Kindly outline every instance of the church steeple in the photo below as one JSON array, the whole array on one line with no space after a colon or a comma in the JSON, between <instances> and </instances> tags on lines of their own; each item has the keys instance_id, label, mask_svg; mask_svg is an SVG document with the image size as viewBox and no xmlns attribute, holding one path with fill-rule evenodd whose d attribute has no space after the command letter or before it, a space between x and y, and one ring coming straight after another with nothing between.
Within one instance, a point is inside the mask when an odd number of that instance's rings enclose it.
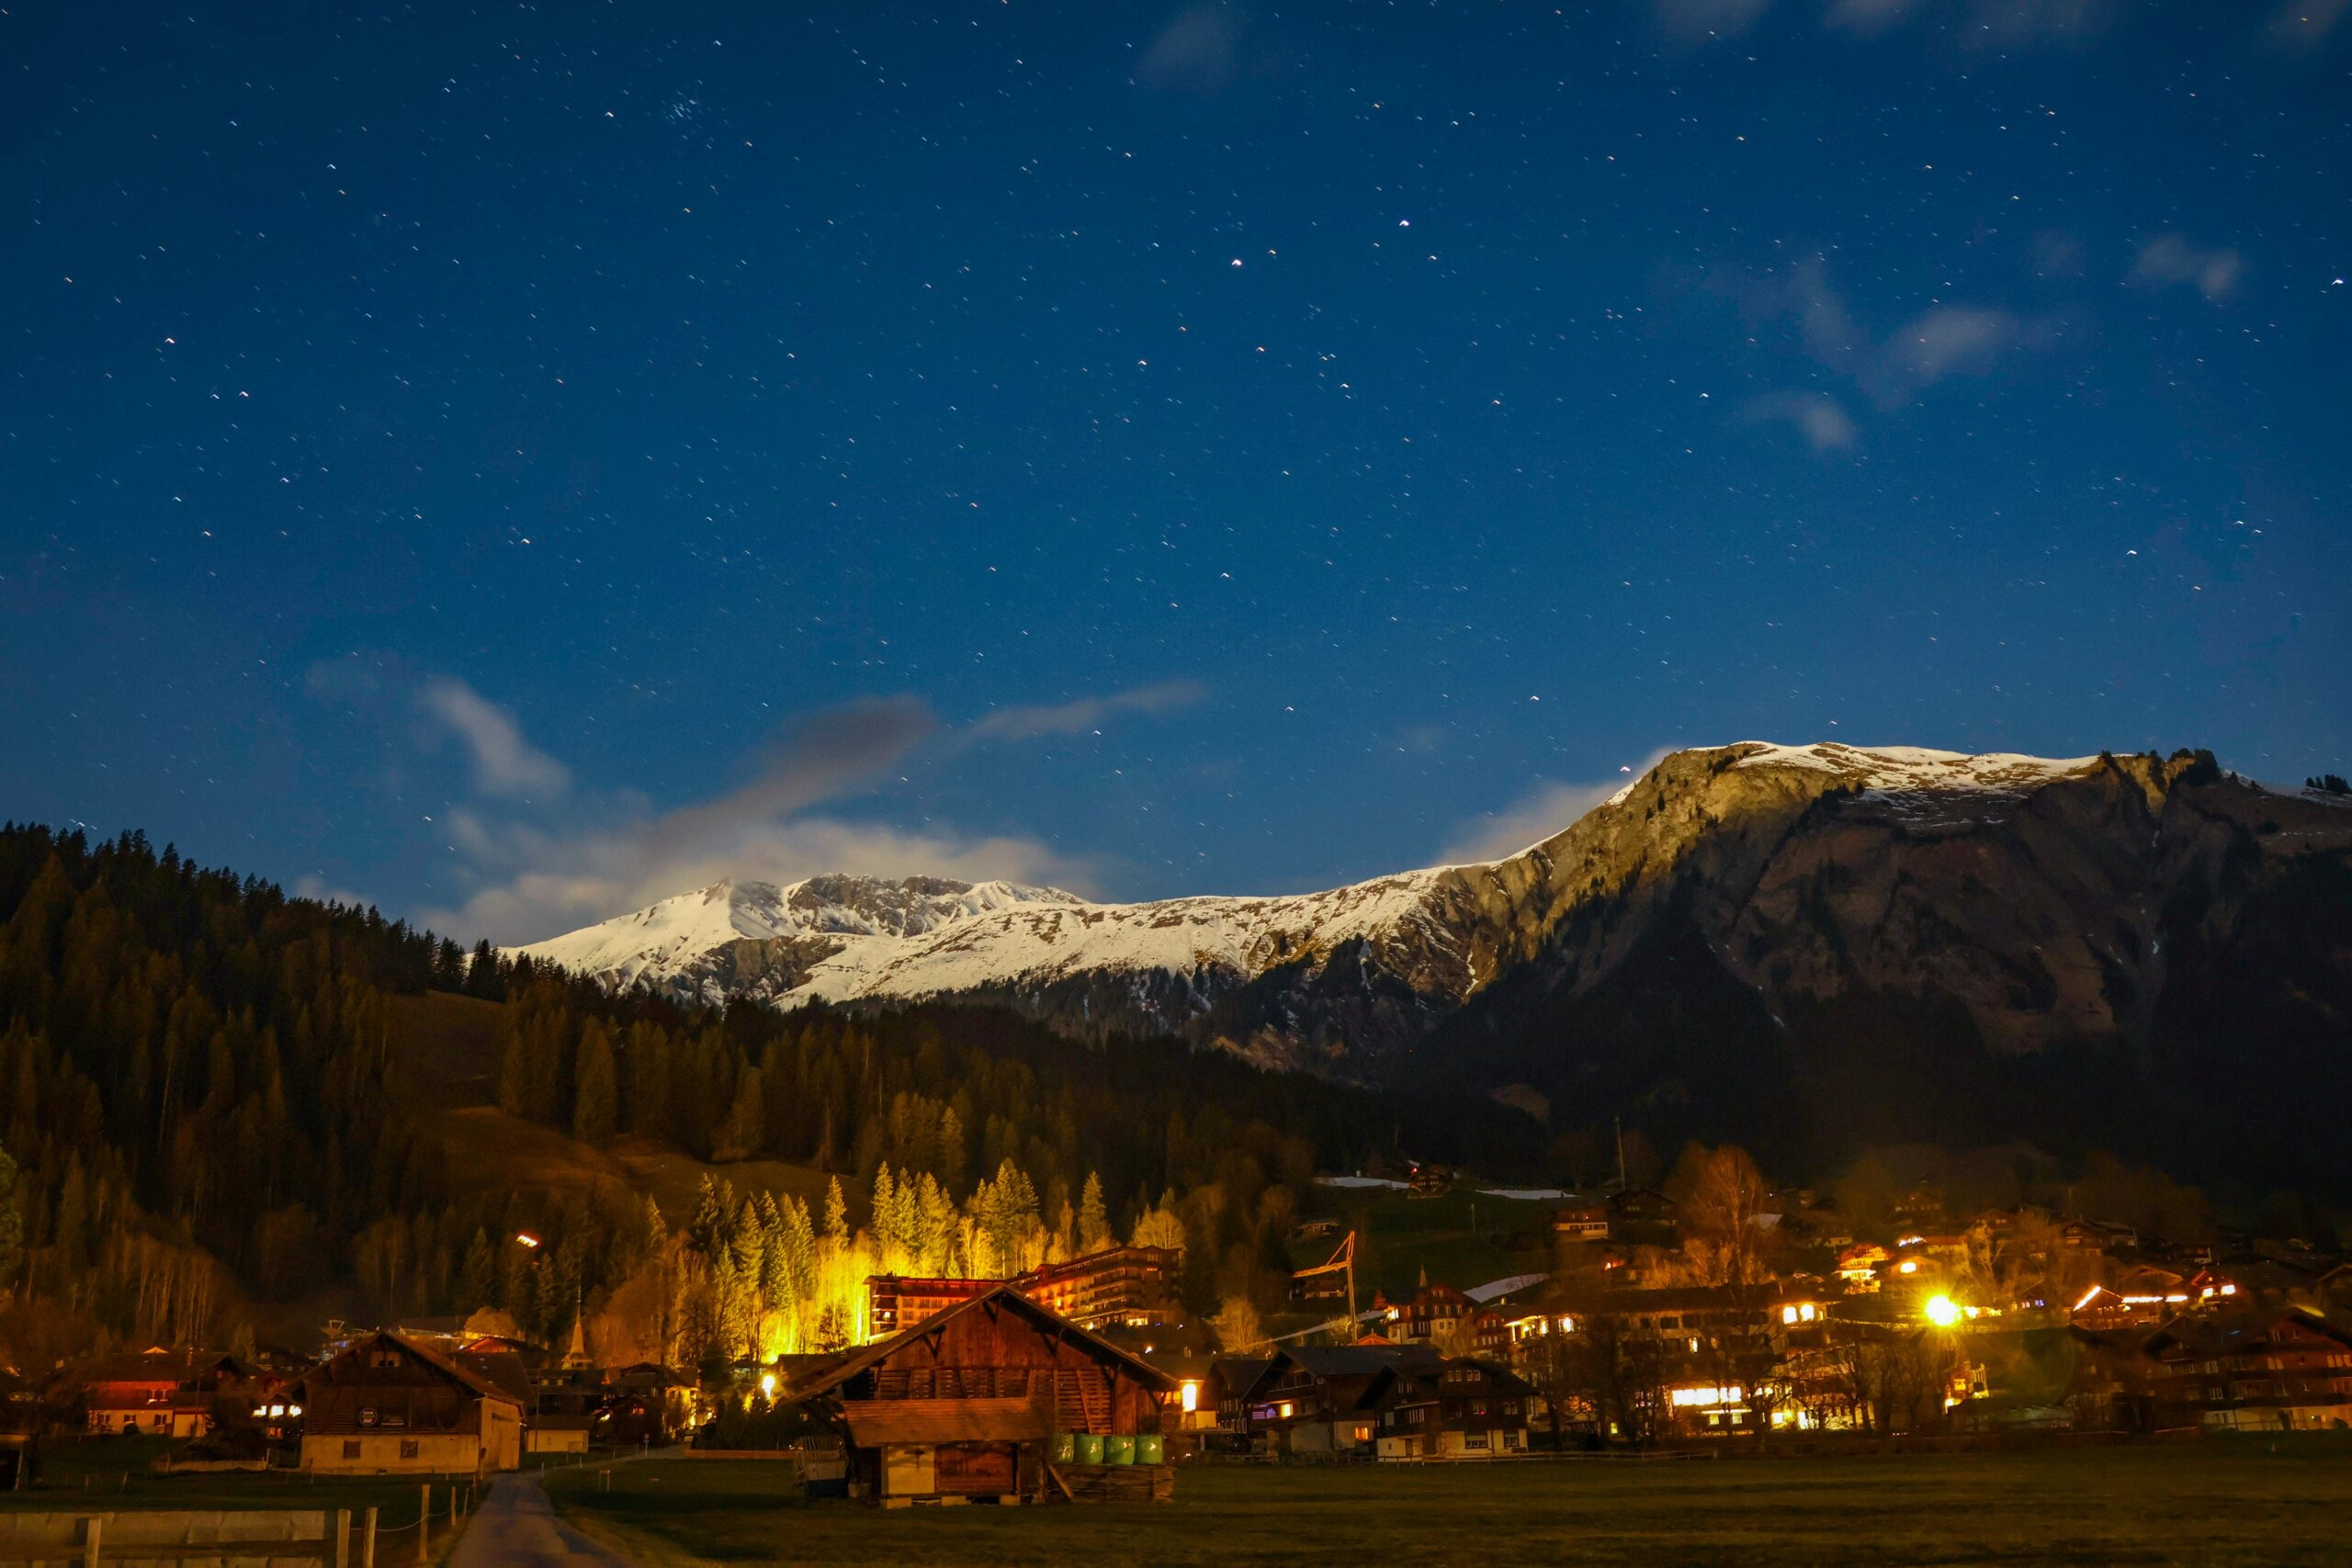
<instances>
[{"instance_id":1,"label":"church steeple","mask_svg":"<svg viewBox=\"0 0 2352 1568\"><path fill-rule=\"evenodd\" d=\"M584 1338L584 1292L582 1297L576 1299L574 1318L569 1345L563 1358L563 1366L568 1369L585 1368L591 1364Z\"/></svg>"}]
</instances>

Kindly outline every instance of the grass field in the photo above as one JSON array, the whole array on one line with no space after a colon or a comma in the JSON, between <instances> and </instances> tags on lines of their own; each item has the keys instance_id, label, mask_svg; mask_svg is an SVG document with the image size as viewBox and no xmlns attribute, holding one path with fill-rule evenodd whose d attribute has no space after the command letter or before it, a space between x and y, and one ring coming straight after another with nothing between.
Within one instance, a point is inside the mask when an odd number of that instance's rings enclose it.
<instances>
[{"instance_id":1,"label":"grass field","mask_svg":"<svg viewBox=\"0 0 2352 1568\"><path fill-rule=\"evenodd\" d=\"M2325 1436L2097 1450L1813 1461L1524 1462L1487 1467L1198 1468L1181 1473L1174 1505L883 1510L846 1504L800 1502L787 1465L663 1460L613 1468L607 1493L593 1469L551 1478L548 1488L571 1521L656 1568L719 1564L896 1562L935 1564L1085 1562L1097 1565L1326 1562L1630 1563L1721 1562L1762 1568L1783 1564L1999 1563L2306 1563L2352 1561L2352 1447Z\"/></svg>"}]
</instances>

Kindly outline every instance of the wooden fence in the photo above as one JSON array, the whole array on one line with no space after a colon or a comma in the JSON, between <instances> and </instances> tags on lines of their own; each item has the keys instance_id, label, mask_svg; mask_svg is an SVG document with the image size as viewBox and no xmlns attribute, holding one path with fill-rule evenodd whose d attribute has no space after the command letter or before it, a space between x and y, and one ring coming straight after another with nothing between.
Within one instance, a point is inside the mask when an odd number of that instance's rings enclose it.
<instances>
[{"instance_id":1,"label":"wooden fence","mask_svg":"<svg viewBox=\"0 0 2352 1568\"><path fill-rule=\"evenodd\" d=\"M128 1511L111 1514L0 1514L0 1568L52 1564L98 1568L103 1564L321 1564L337 1568L395 1568L429 1562L436 1517L444 1522L444 1538L462 1527L467 1513L454 1486L441 1510L433 1508L431 1483L420 1485L420 1514L403 1525L385 1526L375 1506L360 1510Z\"/></svg>"}]
</instances>

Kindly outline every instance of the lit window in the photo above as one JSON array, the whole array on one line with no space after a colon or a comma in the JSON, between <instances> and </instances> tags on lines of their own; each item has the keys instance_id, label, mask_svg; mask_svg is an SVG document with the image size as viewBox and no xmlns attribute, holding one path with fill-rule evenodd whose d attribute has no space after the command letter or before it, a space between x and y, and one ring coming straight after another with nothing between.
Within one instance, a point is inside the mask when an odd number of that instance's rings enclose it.
<instances>
[{"instance_id":1,"label":"lit window","mask_svg":"<svg viewBox=\"0 0 2352 1568\"><path fill-rule=\"evenodd\" d=\"M1198 1406L1199 1386L1197 1382L1189 1380L1182 1382L1181 1389L1182 1410L1188 1414L1195 1411Z\"/></svg>"}]
</instances>

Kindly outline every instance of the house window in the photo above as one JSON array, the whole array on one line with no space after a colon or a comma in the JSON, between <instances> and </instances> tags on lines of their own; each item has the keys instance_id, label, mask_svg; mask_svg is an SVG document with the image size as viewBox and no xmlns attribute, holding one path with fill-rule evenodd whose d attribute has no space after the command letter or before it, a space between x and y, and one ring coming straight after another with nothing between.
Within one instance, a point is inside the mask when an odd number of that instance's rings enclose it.
<instances>
[{"instance_id":1,"label":"house window","mask_svg":"<svg viewBox=\"0 0 2352 1568\"><path fill-rule=\"evenodd\" d=\"M357 1439L345 1439L342 1444L342 1459L348 1461L357 1461L361 1456L361 1442Z\"/></svg>"},{"instance_id":2,"label":"house window","mask_svg":"<svg viewBox=\"0 0 2352 1568\"><path fill-rule=\"evenodd\" d=\"M411 1438L402 1438L400 1443L400 1458L403 1460L413 1460L419 1457L420 1449L419 1440Z\"/></svg>"}]
</instances>

